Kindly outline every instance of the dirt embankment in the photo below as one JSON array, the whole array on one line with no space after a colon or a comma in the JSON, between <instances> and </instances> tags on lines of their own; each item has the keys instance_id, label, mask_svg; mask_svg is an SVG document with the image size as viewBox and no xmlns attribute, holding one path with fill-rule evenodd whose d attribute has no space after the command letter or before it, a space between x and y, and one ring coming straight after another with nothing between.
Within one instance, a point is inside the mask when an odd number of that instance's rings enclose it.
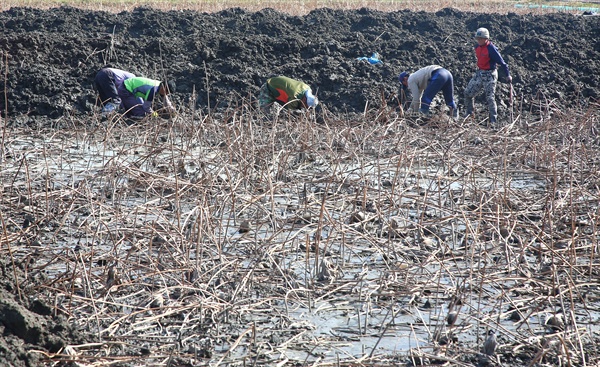
<instances>
[{"instance_id":1,"label":"dirt embankment","mask_svg":"<svg viewBox=\"0 0 600 367\"><path fill-rule=\"evenodd\" d=\"M54 307L39 299L36 294L41 291L37 288L46 280L42 272L34 272L27 274L28 261L19 260L13 263L6 258L0 261L0 336L0 365L17 367L26 366L38 366L47 353L56 353L63 350L69 343L79 344L86 341L86 337L77 331L67 319L66 315L57 315Z\"/></svg>"},{"instance_id":2,"label":"dirt embankment","mask_svg":"<svg viewBox=\"0 0 600 367\"><path fill-rule=\"evenodd\" d=\"M365 9L348 11L320 9L303 16L291 16L268 9L253 13L238 8L211 14L183 11L160 12L145 7L117 14L64 7L50 10L15 8L0 14L3 75L1 88L7 92L0 102L1 114L14 117L19 115L56 117L91 113L95 102L91 82L99 67L109 64L149 77L174 79L178 85L176 97L181 106L209 109L237 106L240 100L255 96L261 84L269 77L280 74L303 80L311 85L325 105L333 112L361 112L370 107L377 108L386 103L394 103L398 86L397 75L404 70L413 70L434 63L444 66L454 74L456 95L459 100L475 66L472 34L479 27L489 27L493 40L511 67L516 94L526 109L540 101L552 101L562 107L585 104L600 97L599 50L594 40L600 37L599 17L587 17L565 14L532 15L468 13L447 9L434 13L403 11L387 13ZM376 66L357 61L357 57L369 55L379 51L384 63ZM498 96L506 99L508 87L501 84Z\"/></svg>"}]
</instances>

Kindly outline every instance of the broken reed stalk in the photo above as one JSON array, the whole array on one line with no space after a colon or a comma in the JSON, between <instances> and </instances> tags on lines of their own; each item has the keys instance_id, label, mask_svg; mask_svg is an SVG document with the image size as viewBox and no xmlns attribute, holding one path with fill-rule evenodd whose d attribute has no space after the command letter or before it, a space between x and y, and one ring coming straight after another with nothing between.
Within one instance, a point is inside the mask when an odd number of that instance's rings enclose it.
<instances>
[{"instance_id":1,"label":"broken reed stalk","mask_svg":"<svg viewBox=\"0 0 600 367\"><path fill-rule=\"evenodd\" d=\"M207 113L210 117L211 112L210 95L210 85L209 74L207 66L205 61L203 59L203 65L205 73L205 81L204 79L207 102L206 100L207 112Z\"/></svg>"},{"instance_id":2,"label":"broken reed stalk","mask_svg":"<svg viewBox=\"0 0 600 367\"><path fill-rule=\"evenodd\" d=\"M15 287L17 291L18 300L22 300L22 296L19 277L17 275L16 265L13 250L10 244L11 240L13 240L8 237L8 233L4 217L0 211L0 221L2 225L2 237L0 237L0 243L5 242L9 254L12 270Z\"/></svg>"},{"instance_id":3,"label":"broken reed stalk","mask_svg":"<svg viewBox=\"0 0 600 367\"><path fill-rule=\"evenodd\" d=\"M5 149L5 142L7 138L8 116L8 52L4 51L4 76L3 74L4 79L4 88L3 92L4 100L4 118L0 117L0 122L2 125L2 140L0 146L1 151L0 154L0 160L4 161L6 152Z\"/></svg>"}]
</instances>

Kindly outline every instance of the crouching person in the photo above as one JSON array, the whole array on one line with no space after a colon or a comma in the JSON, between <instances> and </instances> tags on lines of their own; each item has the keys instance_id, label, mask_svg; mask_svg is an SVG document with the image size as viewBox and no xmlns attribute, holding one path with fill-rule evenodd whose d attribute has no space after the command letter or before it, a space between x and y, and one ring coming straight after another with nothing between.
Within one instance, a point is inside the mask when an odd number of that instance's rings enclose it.
<instances>
[{"instance_id":1,"label":"crouching person","mask_svg":"<svg viewBox=\"0 0 600 367\"><path fill-rule=\"evenodd\" d=\"M93 82L93 87L98 93L103 107L101 112L105 116L114 112L117 112L121 104L121 99L118 94L118 88L122 85L125 80L136 77L135 75L126 71L118 69L104 67L97 73Z\"/></svg>"},{"instance_id":2,"label":"crouching person","mask_svg":"<svg viewBox=\"0 0 600 367\"><path fill-rule=\"evenodd\" d=\"M459 115L458 107L454 99L454 93L453 76L448 70L438 65L431 65L422 68L411 74L406 71L400 74L399 80L404 90L408 89L409 95L412 95L412 102L408 108L409 112L419 112L425 115L431 115L430 106L433 99L438 92L441 90L446 104L450 108L452 117L456 120Z\"/></svg>"},{"instance_id":3,"label":"crouching person","mask_svg":"<svg viewBox=\"0 0 600 367\"><path fill-rule=\"evenodd\" d=\"M147 116L158 116L153 107L154 100L158 96L161 100L163 109L167 111L170 115L174 114L175 110L168 96L171 93L175 91L175 85L171 82L168 83L142 77L136 77L125 80L118 90L119 96L127 117L134 119L142 119Z\"/></svg>"},{"instance_id":4,"label":"crouching person","mask_svg":"<svg viewBox=\"0 0 600 367\"><path fill-rule=\"evenodd\" d=\"M283 76L279 76L268 79L261 88L259 94L259 105L263 112L267 112L270 107L276 103L289 110L300 110L317 107L319 103L318 99L313 94L310 86L301 81L296 80Z\"/></svg>"}]
</instances>

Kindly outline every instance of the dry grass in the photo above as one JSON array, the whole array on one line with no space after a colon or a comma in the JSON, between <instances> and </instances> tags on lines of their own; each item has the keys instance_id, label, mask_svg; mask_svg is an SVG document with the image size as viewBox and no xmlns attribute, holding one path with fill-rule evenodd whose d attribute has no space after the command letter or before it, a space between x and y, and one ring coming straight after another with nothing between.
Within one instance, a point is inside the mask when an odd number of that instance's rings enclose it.
<instances>
[{"instance_id":1,"label":"dry grass","mask_svg":"<svg viewBox=\"0 0 600 367\"><path fill-rule=\"evenodd\" d=\"M515 4L520 3L564 5L572 5L573 3L566 2L497 0L385 0L381 1L365 0L297 0L286 1L276 0L259 1L251 0L192 1L184 0L151 0L147 1L131 0L110 0L93 2L80 0L2 0L0 4L3 11L12 7L23 6L41 8L47 8L67 5L85 9L111 11L111 12L128 11L143 5L164 10L174 10L189 9L204 12L214 12L233 7L239 7L254 11L265 8L271 8L294 15L303 15L317 8L327 7L337 9L356 9L364 7L384 11L394 11L404 9L430 11L435 11L445 8L454 8L467 11L491 13L496 12L500 13L513 12L521 13L526 12L541 12L556 11L551 9L538 9L515 8Z\"/></svg>"},{"instance_id":2,"label":"dry grass","mask_svg":"<svg viewBox=\"0 0 600 367\"><path fill-rule=\"evenodd\" d=\"M205 115L187 110L173 120L156 120L129 127L116 120L106 126L97 121L61 120L59 129L9 129L5 131L0 204L4 227L0 252L26 267L28 279L17 286L50 300L56 313L97 335L96 343L66 347L53 361L75 359L84 365L107 366L115 362L159 366L191 364L276 365L283 363L320 366L370 364L387 365L412 359L446 360L457 366L477 358L486 328L499 330L502 358L523 358L551 364L592 365L600 363L594 319L598 317L598 227L599 200L597 108L562 113L550 105L540 105L543 116L515 111L514 121L497 131L472 123L456 124L441 116L425 127L416 126L390 108L347 119L327 115L325 125L315 124L312 116L281 115L265 122L254 110L253 104L243 100L226 115ZM377 349L402 336L411 336L405 349ZM553 314L559 314L564 326L545 325ZM458 319L449 327L445 320L448 311L457 311ZM333 326L318 320L339 320Z\"/></svg>"}]
</instances>

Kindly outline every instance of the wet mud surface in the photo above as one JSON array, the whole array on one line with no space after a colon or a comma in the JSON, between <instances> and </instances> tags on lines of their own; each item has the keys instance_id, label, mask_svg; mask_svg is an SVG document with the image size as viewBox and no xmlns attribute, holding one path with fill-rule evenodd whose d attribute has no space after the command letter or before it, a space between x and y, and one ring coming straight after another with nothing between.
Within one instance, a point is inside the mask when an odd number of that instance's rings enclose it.
<instances>
[{"instance_id":1,"label":"wet mud surface","mask_svg":"<svg viewBox=\"0 0 600 367\"><path fill-rule=\"evenodd\" d=\"M492 38L512 70L516 97L522 101L524 111L536 106L537 101L551 101L562 107L589 103L600 96L599 51L596 40L600 36L599 17L586 17L568 14L528 15L463 13L449 8L435 13L403 11L388 13L366 10L347 11L320 9L303 16L290 16L267 9L254 13L236 9L210 14L187 11L160 12L147 8L116 14L66 8L39 10L15 8L0 14L3 31L0 41L3 62L7 67L0 83L7 96L0 101L2 113L16 118L23 115L56 117L92 113L95 102L90 83L98 69L107 63L147 77L173 79L177 84L177 96L182 108L216 109L236 106L241 99L253 98L264 81L273 75L284 75L302 80L311 85L327 108L335 112L358 112L395 102L398 73L435 63L449 69L455 77L455 92L461 106L462 93L475 67L472 34L479 27L489 27ZM371 66L355 59L376 52L380 53L384 65ZM508 100L508 86L503 84L498 92L499 99Z\"/></svg>"},{"instance_id":2,"label":"wet mud surface","mask_svg":"<svg viewBox=\"0 0 600 367\"><path fill-rule=\"evenodd\" d=\"M599 18L564 14L532 15L465 13L448 9L436 13L316 10L301 18L267 10L254 13L236 9L206 15L189 11L163 12L142 8L120 15L67 8L43 10L17 8L0 13L2 65L0 109L4 123L0 172L0 256L0 366L71 366L328 365L587 366L600 364L599 206L598 104L600 77ZM403 118L397 109L397 74L436 62L455 75L455 92L459 102L474 67L472 32L486 26L514 75L515 102L509 109L508 85L499 85L498 98L504 128L491 129L472 121L456 123L437 115L427 126ZM153 119L135 127L99 118L92 83L96 71L106 63L145 76L175 80L178 117L171 120ZM312 86L329 112L325 125L307 116L282 115L270 122L254 116L256 93L266 78L280 74L303 80ZM481 354L487 330L496 330L499 345L492 356ZM369 65L355 58L380 53L383 65ZM457 321L447 321L454 310Z\"/></svg>"}]
</instances>

